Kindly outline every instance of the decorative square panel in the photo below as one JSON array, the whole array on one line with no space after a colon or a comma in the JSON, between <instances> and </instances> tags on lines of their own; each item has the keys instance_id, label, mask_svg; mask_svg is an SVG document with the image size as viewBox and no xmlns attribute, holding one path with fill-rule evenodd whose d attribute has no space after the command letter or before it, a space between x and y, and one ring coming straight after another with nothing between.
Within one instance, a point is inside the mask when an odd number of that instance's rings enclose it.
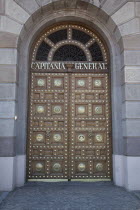
<instances>
[{"instance_id":1,"label":"decorative square panel","mask_svg":"<svg viewBox=\"0 0 140 210\"><path fill-rule=\"evenodd\" d=\"M84 88L85 90L86 86L87 80L86 78L77 78L76 80L76 84L75 85L77 89L83 89Z\"/></svg>"},{"instance_id":2,"label":"decorative square panel","mask_svg":"<svg viewBox=\"0 0 140 210\"><path fill-rule=\"evenodd\" d=\"M46 109L45 105L39 104L37 106L36 104L35 110L36 114L40 115L41 114L45 114L46 110Z\"/></svg>"},{"instance_id":3,"label":"decorative square panel","mask_svg":"<svg viewBox=\"0 0 140 210\"><path fill-rule=\"evenodd\" d=\"M100 161L94 161L93 168L94 166L93 171L94 169L94 173L99 174L106 174L106 161L102 161L98 160Z\"/></svg>"},{"instance_id":4,"label":"decorative square panel","mask_svg":"<svg viewBox=\"0 0 140 210\"><path fill-rule=\"evenodd\" d=\"M77 107L77 110L78 114L85 114L86 110L86 107L85 106L81 106L81 105Z\"/></svg>"},{"instance_id":5,"label":"decorative square panel","mask_svg":"<svg viewBox=\"0 0 140 210\"><path fill-rule=\"evenodd\" d=\"M61 161L56 160L55 162L54 160L50 162L50 171L51 175L60 174L64 173L63 172L63 162Z\"/></svg>"},{"instance_id":6,"label":"decorative square panel","mask_svg":"<svg viewBox=\"0 0 140 210\"><path fill-rule=\"evenodd\" d=\"M53 135L53 140L56 142L58 142L62 141L62 137L61 134L57 133L56 133L54 134Z\"/></svg>"},{"instance_id":7,"label":"decorative square panel","mask_svg":"<svg viewBox=\"0 0 140 210\"><path fill-rule=\"evenodd\" d=\"M36 175L34 174L39 174L40 175L45 174L45 161L33 161L32 166L33 174Z\"/></svg>"},{"instance_id":8,"label":"decorative square panel","mask_svg":"<svg viewBox=\"0 0 140 210\"><path fill-rule=\"evenodd\" d=\"M94 82L94 87L101 87L102 85L102 80L100 79L95 79Z\"/></svg>"},{"instance_id":9,"label":"decorative square panel","mask_svg":"<svg viewBox=\"0 0 140 210\"><path fill-rule=\"evenodd\" d=\"M47 84L47 82L46 78L38 76L36 78L35 76L35 80L34 87L37 89L41 89L46 88Z\"/></svg>"},{"instance_id":10,"label":"decorative square panel","mask_svg":"<svg viewBox=\"0 0 140 210\"><path fill-rule=\"evenodd\" d=\"M45 132L34 132L33 136L34 140L34 143L39 144L44 144L45 142Z\"/></svg>"},{"instance_id":11,"label":"decorative square panel","mask_svg":"<svg viewBox=\"0 0 140 210\"><path fill-rule=\"evenodd\" d=\"M95 106L94 109L95 114L102 114L103 113L103 109L102 106Z\"/></svg>"},{"instance_id":12,"label":"decorative square panel","mask_svg":"<svg viewBox=\"0 0 140 210\"><path fill-rule=\"evenodd\" d=\"M46 84L46 80L44 79L39 78L41 79L37 79L37 86L42 87L44 87Z\"/></svg>"},{"instance_id":13,"label":"decorative square panel","mask_svg":"<svg viewBox=\"0 0 140 210\"><path fill-rule=\"evenodd\" d=\"M87 115L88 108L87 105L83 104L78 104L80 105L76 105L76 115Z\"/></svg>"},{"instance_id":14,"label":"decorative square panel","mask_svg":"<svg viewBox=\"0 0 140 210\"><path fill-rule=\"evenodd\" d=\"M103 163L99 163L101 162L97 163L96 164L95 166L96 172L100 172L103 171L104 167Z\"/></svg>"},{"instance_id":15,"label":"decorative square panel","mask_svg":"<svg viewBox=\"0 0 140 210\"><path fill-rule=\"evenodd\" d=\"M104 89L105 83L104 79L99 77L100 78L93 78L93 82L92 80L93 85L93 89Z\"/></svg>"},{"instance_id":16,"label":"decorative square panel","mask_svg":"<svg viewBox=\"0 0 140 210\"><path fill-rule=\"evenodd\" d=\"M64 88L64 79L60 77L54 77L52 80L52 87L58 89L60 89Z\"/></svg>"},{"instance_id":17,"label":"decorative square panel","mask_svg":"<svg viewBox=\"0 0 140 210\"><path fill-rule=\"evenodd\" d=\"M63 83L62 80L63 79L54 79L54 86L57 87L61 87Z\"/></svg>"},{"instance_id":18,"label":"decorative square panel","mask_svg":"<svg viewBox=\"0 0 140 210\"><path fill-rule=\"evenodd\" d=\"M79 176L80 175L88 175L89 173L89 165L88 161L84 161L80 160L82 161L75 161L75 175Z\"/></svg>"},{"instance_id":19,"label":"decorative square panel","mask_svg":"<svg viewBox=\"0 0 140 210\"><path fill-rule=\"evenodd\" d=\"M84 142L86 140L86 136L83 134L79 134L77 138L79 142Z\"/></svg>"},{"instance_id":20,"label":"decorative square panel","mask_svg":"<svg viewBox=\"0 0 140 210\"><path fill-rule=\"evenodd\" d=\"M99 133L95 133L94 137L94 141L97 143L103 143L104 141L104 133L98 132Z\"/></svg>"},{"instance_id":21,"label":"decorative square panel","mask_svg":"<svg viewBox=\"0 0 140 210\"><path fill-rule=\"evenodd\" d=\"M86 168L86 163L84 162L85 163L82 162L78 164L77 168L79 172L85 172Z\"/></svg>"},{"instance_id":22,"label":"decorative square panel","mask_svg":"<svg viewBox=\"0 0 140 210\"><path fill-rule=\"evenodd\" d=\"M88 136L87 138L87 132L81 132L83 131L79 132L76 132L75 135L75 139L77 143L86 143L87 141Z\"/></svg>"},{"instance_id":23,"label":"decorative square panel","mask_svg":"<svg viewBox=\"0 0 140 210\"><path fill-rule=\"evenodd\" d=\"M62 144L62 143L64 140L64 136L63 132L57 131L52 131L51 134L50 142L51 141L50 143L53 144Z\"/></svg>"},{"instance_id":24,"label":"decorative square panel","mask_svg":"<svg viewBox=\"0 0 140 210\"><path fill-rule=\"evenodd\" d=\"M64 106L61 104L53 104L52 107L52 115L62 115L63 114Z\"/></svg>"},{"instance_id":25,"label":"decorative square panel","mask_svg":"<svg viewBox=\"0 0 140 210\"><path fill-rule=\"evenodd\" d=\"M101 116L105 115L105 108L104 104L96 104L98 105L93 105L93 114L96 115L103 115Z\"/></svg>"}]
</instances>

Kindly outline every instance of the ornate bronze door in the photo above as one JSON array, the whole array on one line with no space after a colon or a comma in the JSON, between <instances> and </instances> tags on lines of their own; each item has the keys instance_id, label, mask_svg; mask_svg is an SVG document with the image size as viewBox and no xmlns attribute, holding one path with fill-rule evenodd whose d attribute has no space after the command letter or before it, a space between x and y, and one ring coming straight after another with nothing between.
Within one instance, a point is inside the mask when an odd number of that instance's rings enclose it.
<instances>
[{"instance_id":1,"label":"ornate bronze door","mask_svg":"<svg viewBox=\"0 0 140 210\"><path fill-rule=\"evenodd\" d=\"M30 104L30 139L29 162L29 173L28 178L68 178L68 96L69 98L68 89L68 75L61 73L54 74L48 73L32 73L31 97Z\"/></svg>"},{"instance_id":2,"label":"ornate bronze door","mask_svg":"<svg viewBox=\"0 0 140 210\"><path fill-rule=\"evenodd\" d=\"M28 179L111 179L111 121L110 92L109 59L107 46L102 38L97 35L94 31L79 24L71 23L63 23L60 25L56 25L44 30L36 40L32 48L31 64L30 69L30 78L29 105L28 136L28 156L27 175Z\"/></svg>"},{"instance_id":3,"label":"ornate bronze door","mask_svg":"<svg viewBox=\"0 0 140 210\"><path fill-rule=\"evenodd\" d=\"M72 85L71 92L71 97L70 102L71 106L70 139L69 137L70 145L70 153L69 151L71 161L70 166L70 178L88 178L111 178L110 153L111 146L110 143L110 120L109 109L110 111L109 102L109 95L108 74L89 74L91 73L78 74L74 73L76 74L72 74L71 81Z\"/></svg>"},{"instance_id":4,"label":"ornate bronze door","mask_svg":"<svg viewBox=\"0 0 140 210\"><path fill-rule=\"evenodd\" d=\"M88 73L32 73L31 76L30 112L29 113L30 117L29 126L29 148L28 152L29 156L28 175L28 179L90 179L95 178L106 179L111 177L111 167L110 162L111 158L110 149L111 151L110 131L110 118L109 93L108 74Z\"/></svg>"}]
</instances>

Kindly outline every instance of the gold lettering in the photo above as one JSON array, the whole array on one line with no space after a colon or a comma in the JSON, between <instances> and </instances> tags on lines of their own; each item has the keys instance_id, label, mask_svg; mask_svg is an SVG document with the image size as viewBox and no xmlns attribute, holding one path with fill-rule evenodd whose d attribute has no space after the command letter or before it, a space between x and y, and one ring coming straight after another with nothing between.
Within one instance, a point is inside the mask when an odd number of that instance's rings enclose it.
<instances>
[{"instance_id":1,"label":"gold lettering","mask_svg":"<svg viewBox=\"0 0 140 210\"><path fill-rule=\"evenodd\" d=\"M88 69L88 65L84 63L83 62L83 67L84 69Z\"/></svg>"},{"instance_id":2,"label":"gold lettering","mask_svg":"<svg viewBox=\"0 0 140 210\"><path fill-rule=\"evenodd\" d=\"M61 62L63 63L59 62L60 63L41 62L32 62L31 64L31 68L34 69L58 69L58 70L62 69L66 69L65 63ZM84 63L78 62L80 63L75 63L75 69L84 70L82 69L88 70L86 69L92 70L96 69L100 70L105 69L107 68L105 63L90 63L86 62L88 63Z\"/></svg>"}]
</instances>

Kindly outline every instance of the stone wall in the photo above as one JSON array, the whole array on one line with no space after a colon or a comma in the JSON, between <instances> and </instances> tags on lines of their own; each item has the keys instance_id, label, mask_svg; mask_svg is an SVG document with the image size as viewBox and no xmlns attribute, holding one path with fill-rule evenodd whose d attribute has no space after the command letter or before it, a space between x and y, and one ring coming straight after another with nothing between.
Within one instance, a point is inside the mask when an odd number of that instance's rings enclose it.
<instances>
[{"instance_id":1,"label":"stone wall","mask_svg":"<svg viewBox=\"0 0 140 210\"><path fill-rule=\"evenodd\" d=\"M28 0L0 0L0 166L2 173L0 173L0 186L0 190L10 190L17 186L23 185L25 180L26 137L27 103L28 77L28 57L31 45L37 35L42 29L51 24L61 21L69 20L80 21L96 29L105 39L110 50L111 58L112 92L113 145L113 164L114 182L120 186L124 186L128 189L140 189L139 176L140 178L140 113L139 109L140 101L140 42L140 2L135 0L82 0ZM15 117L17 114L17 121Z\"/></svg>"}]
</instances>

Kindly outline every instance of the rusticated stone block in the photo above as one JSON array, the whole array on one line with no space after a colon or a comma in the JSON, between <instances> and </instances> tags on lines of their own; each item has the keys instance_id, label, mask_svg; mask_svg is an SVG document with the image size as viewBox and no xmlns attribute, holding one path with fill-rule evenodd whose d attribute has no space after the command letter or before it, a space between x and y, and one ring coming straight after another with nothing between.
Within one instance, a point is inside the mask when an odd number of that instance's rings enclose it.
<instances>
[{"instance_id":1,"label":"rusticated stone block","mask_svg":"<svg viewBox=\"0 0 140 210\"><path fill-rule=\"evenodd\" d=\"M15 19L16 20L17 20L22 23L25 23L28 18L29 18L29 14L21 7L15 2L10 0L6 0L5 3L5 13L9 16Z\"/></svg>"},{"instance_id":2,"label":"rusticated stone block","mask_svg":"<svg viewBox=\"0 0 140 210\"><path fill-rule=\"evenodd\" d=\"M103 0L101 3L101 7L107 14L111 15L119 10L119 8L127 1L125 0L104 0L106 1Z\"/></svg>"},{"instance_id":3,"label":"rusticated stone block","mask_svg":"<svg viewBox=\"0 0 140 210\"><path fill-rule=\"evenodd\" d=\"M15 181L14 183L15 177L15 166L16 162L15 161L15 157L0 157L0 165L1 167L0 180L3 180L0 183L0 187L1 191L11 191L13 190L15 186Z\"/></svg>"},{"instance_id":4,"label":"rusticated stone block","mask_svg":"<svg viewBox=\"0 0 140 210\"><path fill-rule=\"evenodd\" d=\"M29 13L32 14L38 9L39 9L39 6L35 0L23 0L25 1L21 0L13 0L16 2Z\"/></svg>"},{"instance_id":5,"label":"rusticated stone block","mask_svg":"<svg viewBox=\"0 0 140 210\"><path fill-rule=\"evenodd\" d=\"M140 137L126 137L126 139L125 137L123 141L124 145L123 147L124 149L124 155L129 156L140 156L140 148L139 150L140 146Z\"/></svg>"},{"instance_id":6,"label":"rusticated stone block","mask_svg":"<svg viewBox=\"0 0 140 210\"><path fill-rule=\"evenodd\" d=\"M140 119L140 102L132 101L126 101L123 105L124 109L123 107L123 111L125 108L125 112L123 112L124 116L124 119L129 118L134 119L132 118L136 118Z\"/></svg>"},{"instance_id":7,"label":"rusticated stone block","mask_svg":"<svg viewBox=\"0 0 140 210\"><path fill-rule=\"evenodd\" d=\"M86 10L88 7L88 3L83 1L78 1L77 4L77 8L80 9Z\"/></svg>"},{"instance_id":8,"label":"rusticated stone block","mask_svg":"<svg viewBox=\"0 0 140 210\"><path fill-rule=\"evenodd\" d=\"M15 114L15 101L0 101L0 118L6 119L7 118L14 118Z\"/></svg>"},{"instance_id":9,"label":"rusticated stone block","mask_svg":"<svg viewBox=\"0 0 140 210\"><path fill-rule=\"evenodd\" d=\"M17 48L17 46L18 36L14 34L12 34L5 32L1 32L0 35L0 48Z\"/></svg>"},{"instance_id":10,"label":"rusticated stone block","mask_svg":"<svg viewBox=\"0 0 140 210\"><path fill-rule=\"evenodd\" d=\"M36 1L40 6L44 6L50 3L52 3L53 0L36 0Z\"/></svg>"},{"instance_id":11,"label":"rusticated stone block","mask_svg":"<svg viewBox=\"0 0 140 210\"><path fill-rule=\"evenodd\" d=\"M0 51L0 64L16 64L17 60L17 50L15 49L11 49L1 48Z\"/></svg>"},{"instance_id":12,"label":"rusticated stone block","mask_svg":"<svg viewBox=\"0 0 140 210\"><path fill-rule=\"evenodd\" d=\"M116 26L115 22L112 20L113 19L109 17L107 23L107 25L106 25L108 29L112 32L115 30Z\"/></svg>"},{"instance_id":13,"label":"rusticated stone block","mask_svg":"<svg viewBox=\"0 0 140 210\"><path fill-rule=\"evenodd\" d=\"M119 29L117 28L119 27L116 27L114 32L114 36L117 42L119 42L121 38L121 34Z\"/></svg>"},{"instance_id":14,"label":"rusticated stone block","mask_svg":"<svg viewBox=\"0 0 140 210\"><path fill-rule=\"evenodd\" d=\"M15 139L17 138L13 137L0 137L0 146L1 144L0 149L0 157L11 157L15 156L15 142L16 144Z\"/></svg>"},{"instance_id":15,"label":"rusticated stone block","mask_svg":"<svg viewBox=\"0 0 140 210\"><path fill-rule=\"evenodd\" d=\"M10 137L15 135L15 129L14 131L15 125L15 120L13 119L1 119L0 122L0 136L3 137Z\"/></svg>"},{"instance_id":16,"label":"rusticated stone block","mask_svg":"<svg viewBox=\"0 0 140 210\"><path fill-rule=\"evenodd\" d=\"M98 12L97 17L100 19L98 20L102 20L100 21L106 24L107 20L108 22L109 17L103 10L99 9Z\"/></svg>"},{"instance_id":17,"label":"rusticated stone block","mask_svg":"<svg viewBox=\"0 0 140 210\"><path fill-rule=\"evenodd\" d=\"M16 34L20 34L21 28L22 30L23 25L18 23L18 22L15 21L6 16L1 16L0 19L0 31L8 32Z\"/></svg>"},{"instance_id":18,"label":"rusticated stone block","mask_svg":"<svg viewBox=\"0 0 140 210\"><path fill-rule=\"evenodd\" d=\"M59 1L57 1L53 2L53 8L56 10L63 10L65 7L65 1L63 0Z\"/></svg>"},{"instance_id":19,"label":"rusticated stone block","mask_svg":"<svg viewBox=\"0 0 140 210\"><path fill-rule=\"evenodd\" d=\"M122 36L130 35L131 34L135 34L139 32L140 32L140 27L139 18L135 18L119 26L119 29Z\"/></svg>"},{"instance_id":20,"label":"rusticated stone block","mask_svg":"<svg viewBox=\"0 0 140 210\"><path fill-rule=\"evenodd\" d=\"M128 137L135 137L140 136L140 119L127 119L122 121L124 122L122 123L123 127L123 136Z\"/></svg>"},{"instance_id":21,"label":"rusticated stone block","mask_svg":"<svg viewBox=\"0 0 140 210\"><path fill-rule=\"evenodd\" d=\"M131 50L136 50L136 49L140 50L140 34L131 34L133 35L125 36L122 38L123 40L124 49Z\"/></svg>"},{"instance_id":22,"label":"rusticated stone block","mask_svg":"<svg viewBox=\"0 0 140 210\"><path fill-rule=\"evenodd\" d=\"M124 82L127 83L139 83L140 85L140 66L134 66L136 67L128 66L130 67L125 67L124 72L124 76L125 74L124 78Z\"/></svg>"},{"instance_id":23,"label":"rusticated stone block","mask_svg":"<svg viewBox=\"0 0 140 210\"><path fill-rule=\"evenodd\" d=\"M0 83L15 83L16 81L16 65L0 65Z\"/></svg>"},{"instance_id":24,"label":"rusticated stone block","mask_svg":"<svg viewBox=\"0 0 140 210\"><path fill-rule=\"evenodd\" d=\"M140 100L140 84L126 84L124 85L123 86L122 91L123 97L123 101L125 101L130 100L128 101L135 100Z\"/></svg>"},{"instance_id":25,"label":"rusticated stone block","mask_svg":"<svg viewBox=\"0 0 140 210\"><path fill-rule=\"evenodd\" d=\"M117 25L119 25L125 22L126 22L131 19L135 17L135 11L134 2L128 2L118 10L111 16L114 21Z\"/></svg>"},{"instance_id":26,"label":"rusticated stone block","mask_svg":"<svg viewBox=\"0 0 140 210\"><path fill-rule=\"evenodd\" d=\"M124 63L125 65L129 65L133 66L131 65L138 66L140 65L140 51L134 50L136 51L132 50L125 50L124 53Z\"/></svg>"},{"instance_id":27,"label":"rusticated stone block","mask_svg":"<svg viewBox=\"0 0 140 210\"><path fill-rule=\"evenodd\" d=\"M87 12L91 14L93 15L91 16L96 16L96 15L98 12L99 8L93 5L89 4L87 8Z\"/></svg>"},{"instance_id":28,"label":"rusticated stone block","mask_svg":"<svg viewBox=\"0 0 140 210\"><path fill-rule=\"evenodd\" d=\"M2 83L4 84L0 84L0 99L13 100L17 99L16 98L16 84L6 84Z\"/></svg>"}]
</instances>

